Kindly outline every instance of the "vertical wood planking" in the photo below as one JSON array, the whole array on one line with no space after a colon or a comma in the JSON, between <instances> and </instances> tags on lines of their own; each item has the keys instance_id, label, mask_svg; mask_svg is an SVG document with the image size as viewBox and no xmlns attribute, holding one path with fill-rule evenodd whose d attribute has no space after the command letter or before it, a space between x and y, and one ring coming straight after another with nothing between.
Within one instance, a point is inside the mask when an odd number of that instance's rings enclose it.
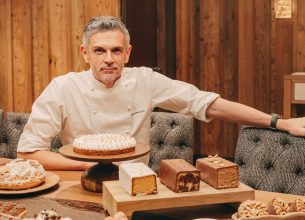
<instances>
[{"instance_id":1,"label":"vertical wood planking","mask_svg":"<svg viewBox=\"0 0 305 220\"><path fill-rule=\"evenodd\" d=\"M275 96L271 98L274 103L275 108L270 110L283 114L283 98L282 100L284 89L283 80L285 74L289 74L293 72L292 65L292 22L290 18L282 18L280 19L276 19L275 27L276 31L276 35L275 60L276 73L275 78L272 82L273 85Z\"/></svg>"},{"instance_id":2,"label":"vertical wood planking","mask_svg":"<svg viewBox=\"0 0 305 220\"><path fill-rule=\"evenodd\" d=\"M70 35L71 43L71 71L81 71L89 69L89 68L85 63L80 50L80 47L82 43L82 36L84 25L85 25L84 10L83 0L74 0L71 7L71 37Z\"/></svg>"},{"instance_id":3,"label":"vertical wood planking","mask_svg":"<svg viewBox=\"0 0 305 220\"><path fill-rule=\"evenodd\" d=\"M293 30L293 71L296 72L305 72L305 45L304 41L305 37L305 1L303 0L293 0L293 23L294 21Z\"/></svg>"},{"instance_id":4,"label":"vertical wood planking","mask_svg":"<svg viewBox=\"0 0 305 220\"><path fill-rule=\"evenodd\" d=\"M162 72L164 73L166 70L167 69L166 64L167 63L166 56L166 10L166 2L163 0L157 0L157 66L160 67Z\"/></svg>"},{"instance_id":5,"label":"vertical wood planking","mask_svg":"<svg viewBox=\"0 0 305 220\"><path fill-rule=\"evenodd\" d=\"M241 0L237 0L238 4L238 55L237 59L238 65L238 101L242 103L247 105L254 106L255 101L254 92L254 78L255 80L254 73L254 43L253 45L254 39L254 26L253 28L254 22L254 0L248 0L247 1Z\"/></svg>"},{"instance_id":6,"label":"vertical wood planking","mask_svg":"<svg viewBox=\"0 0 305 220\"><path fill-rule=\"evenodd\" d=\"M31 106L33 101L33 94L32 67L31 56L32 52L31 47L31 9L30 0L20 1L16 0L12 0L12 5L15 7L12 7L12 22L13 56L13 70L14 106L13 110L21 112L27 112L31 110Z\"/></svg>"},{"instance_id":7,"label":"vertical wood planking","mask_svg":"<svg viewBox=\"0 0 305 220\"><path fill-rule=\"evenodd\" d=\"M198 42L197 29L198 29L196 21L196 0L177 0L176 3L176 78L180 80L194 84L199 86L199 81L196 75L196 70L198 67L197 59L199 58L199 52L196 46Z\"/></svg>"},{"instance_id":8,"label":"vertical wood planking","mask_svg":"<svg viewBox=\"0 0 305 220\"><path fill-rule=\"evenodd\" d=\"M54 1L49 1L48 10L49 17L48 21L49 25L49 37L50 45L49 49L50 63L50 69L51 79L59 75L62 75L71 70L71 63L70 50L71 46L70 45L71 31L70 26L71 28L70 13L70 1L64 0L52 0Z\"/></svg>"},{"instance_id":9,"label":"vertical wood planking","mask_svg":"<svg viewBox=\"0 0 305 220\"><path fill-rule=\"evenodd\" d=\"M220 93L223 98L234 101L237 100L238 95L237 92L237 59L236 61L237 53L237 26L236 16L237 18L236 10L237 5L235 0L220 0L220 34L221 32L220 41L220 51L221 57L220 62ZM227 122L221 122L221 145L219 148L219 155L234 155L235 151L235 148L229 146L235 146L237 141L238 127L236 124Z\"/></svg>"},{"instance_id":10,"label":"vertical wood planking","mask_svg":"<svg viewBox=\"0 0 305 220\"><path fill-rule=\"evenodd\" d=\"M120 0L84 0L85 18L86 23L91 18L97 16L112 15L110 16L120 17Z\"/></svg>"},{"instance_id":11,"label":"vertical wood planking","mask_svg":"<svg viewBox=\"0 0 305 220\"><path fill-rule=\"evenodd\" d=\"M49 70L49 37L48 22L48 4L46 0L32 0L32 53L33 51L32 60L33 81L34 89L33 94L35 99L38 97L51 80Z\"/></svg>"},{"instance_id":12,"label":"vertical wood planking","mask_svg":"<svg viewBox=\"0 0 305 220\"><path fill-rule=\"evenodd\" d=\"M220 43L220 25L219 0L201 0L200 11L200 89L207 91L210 91L218 93L220 92L220 48L219 41ZM204 138L202 142L202 152L209 152L213 154L217 153L221 147L220 136L221 135L220 128L220 122L216 120L203 126L201 133Z\"/></svg>"},{"instance_id":13,"label":"vertical wood planking","mask_svg":"<svg viewBox=\"0 0 305 220\"><path fill-rule=\"evenodd\" d=\"M253 56L254 66L254 82L253 80L254 87L254 91L253 91L255 99L254 102L254 106L261 111L268 112L270 108L269 107L271 103L270 92L265 93L270 89L270 79L271 49L270 45L271 39L271 0L254 0L254 24L254 52Z\"/></svg>"},{"instance_id":14,"label":"vertical wood planking","mask_svg":"<svg viewBox=\"0 0 305 220\"><path fill-rule=\"evenodd\" d=\"M1 68L0 77L0 109L4 109L7 111L13 110L13 103L14 99L13 94L13 83L12 60L12 32L11 25L12 21L11 16L11 1L4 0L0 0L0 49L0 70Z\"/></svg>"}]
</instances>

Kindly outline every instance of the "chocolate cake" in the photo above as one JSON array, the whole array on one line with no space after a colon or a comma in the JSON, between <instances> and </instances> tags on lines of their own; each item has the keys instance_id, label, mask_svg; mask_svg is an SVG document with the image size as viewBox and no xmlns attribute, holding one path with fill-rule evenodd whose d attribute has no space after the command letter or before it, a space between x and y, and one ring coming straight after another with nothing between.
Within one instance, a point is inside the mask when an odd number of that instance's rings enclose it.
<instances>
[{"instance_id":1,"label":"chocolate cake","mask_svg":"<svg viewBox=\"0 0 305 220\"><path fill-rule=\"evenodd\" d=\"M234 163L230 161L224 159L216 155L214 156L210 156L206 158L203 158L197 159L196 164L196 168L200 170L200 179L217 189L231 188L238 187L239 185L239 173L237 164Z\"/></svg>"},{"instance_id":2,"label":"chocolate cake","mask_svg":"<svg viewBox=\"0 0 305 220\"><path fill-rule=\"evenodd\" d=\"M190 164L184 160L182 159L171 159L167 160L162 160L160 164L160 176L159 174L160 181L170 189L175 192L179 193L180 192L199 191L200 187L200 171Z\"/></svg>"}]
</instances>

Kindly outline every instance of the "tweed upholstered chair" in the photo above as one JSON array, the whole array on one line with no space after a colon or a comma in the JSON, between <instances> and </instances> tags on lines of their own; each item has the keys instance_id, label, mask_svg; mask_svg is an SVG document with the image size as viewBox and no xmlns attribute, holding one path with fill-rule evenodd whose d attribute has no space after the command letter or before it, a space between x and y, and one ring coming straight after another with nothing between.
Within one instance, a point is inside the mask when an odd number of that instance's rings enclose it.
<instances>
[{"instance_id":1,"label":"tweed upholstered chair","mask_svg":"<svg viewBox=\"0 0 305 220\"><path fill-rule=\"evenodd\" d=\"M287 133L280 131L276 131L268 129L258 128L242 128L238 139L235 157L235 162L238 164L240 172L240 181L255 189L267 191L278 192L290 194L305 195L305 138L301 137L295 137Z\"/></svg>"},{"instance_id":2,"label":"tweed upholstered chair","mask_svg":"<svg viewBox=\"0 0 305 220\"><path fill-rule=\"evenodd\" d=\"M2 121L2 125L0 129L2 135L0 141L0 157L12 158L16 158L16 154L17 146L20 136L26 123L28 119L30 114L29 113L9 112L3 117ZM51 150L55 152L62 146L59 135L58 135L52 140L51 145Z\"/></svg>"},{"instance_id":3,"label":"tweed upholstered chair","mask_svg":"<svg viewBox=\"0 0 305 220\"><path fill-rule=\"evenodd\" d=\"M192 117L176 113L157 112L153 112L152 116L151 127L151 138L150 142L151 148L149 165L155 172L159 173L159 164L162 159L169 159L180 158L185 160L192 164L193 162L193 151L192 147L193 141L193 121Z\"/></svg>"},{"instance_id":4,"label":"tweed upholstered chair","mask_svg":"<svg viewBox=\"0 0 305 220\"><path fill-rule=\"evenodd\" d=\"M175 113L153 112L152 117L151 140L151 157L149 162L149 166L158 173L159 169L159 164L161 159L180 158L184 159L192 163L193 157L192 145L193 137L193 121L191 117ZM16 158L16 150L19 138L28 119L29 115L28 113L24 113L8 112L0 124L0 157L12 158ZM51 143L51 151L57 151L62 145L59 136L56 136ZM2 114L1 110L0 114Z\"/></svg>"}]
</instances>

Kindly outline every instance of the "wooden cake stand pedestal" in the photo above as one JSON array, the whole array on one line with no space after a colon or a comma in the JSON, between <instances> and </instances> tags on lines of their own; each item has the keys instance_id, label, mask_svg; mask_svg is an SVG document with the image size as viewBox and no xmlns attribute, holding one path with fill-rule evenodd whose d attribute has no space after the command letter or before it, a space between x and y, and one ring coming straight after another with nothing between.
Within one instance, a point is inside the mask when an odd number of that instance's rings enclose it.
<instances>
[{"instance_id":1,"label":"wooden cake stand pedestal","mask_svg":"<svg viewBox=\"0 0 305 220\"><path fill-rule=\"evenodd\" d=\"M86 190L94 192L102 192L102 186L103 181L118 180L118 167L112 163L122 161L135 159L144 156L149 153L150 149L149 145L141 144L136 144L135 151L123 154L102 156L94 155L88 155L76 153L73 150L73 145L65 145L59 149L59 153L68 158L75 160L90 162L99 162L88 169L82 174L81 181L82 187Z\"/></svg>"}]
</instances>

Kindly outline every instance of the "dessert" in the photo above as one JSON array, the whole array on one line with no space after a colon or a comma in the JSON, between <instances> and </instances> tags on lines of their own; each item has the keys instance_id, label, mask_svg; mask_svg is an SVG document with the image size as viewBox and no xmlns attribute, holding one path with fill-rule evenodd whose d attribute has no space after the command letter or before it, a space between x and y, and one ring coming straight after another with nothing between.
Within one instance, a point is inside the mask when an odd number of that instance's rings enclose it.
<instances>
[{"instance_id":1,"label":"dessert","mask_svg":"<svg viewBox=\"0 0 305 220\"><path fill-rule=\"evenodd\" d=\"M182 159L170 159L166 160L162 160L160 164L160 175L159 177L161 182L165 185L171 190L175 192L180 192L199 191L200 185L200 171L190 164L184 160Z\"/></svg>"},{"instance_id":2,"label":"dessert","mask_svg":"<svg viewBox=\"0 0 305 220\"><path fill-rule=\"evenodd\" d=\"M268 215L268 210L266 204L262 203L261 201L253 200L246 200L245 202L241 203L238 209L238 218L244 219L257 217L260 216Z\"/></svg>"},{"instance_id":3,"label":"dessert","mask_svg":"<svg viewBox=\"0 0 305 220\"><path fill-rule=\"evenodd\" d=\"M275 198L270 202L269 202L267 206L269 214L274 215L284 215L288 213L290 208L288 203L285 201L279 198Z\"/></svg>"},{"instance_id":4,"label":"dessert","mask_svg":"<svg viewBox=\"0 0 305 220\"><path fill-rule=\"evenodd\" d=\"M18 190L32 188L37 186L41 184L45 181L46 173L43 167L38 161L34 160L28 160L19 158L12 161L0 167L0 189L9 190Z\"/></svg>"},{"instance_id":5,"label":"dessert","mask_svg":"<svg viewBox=\"0 0 305 220\"><path fill-rule=\"evenodd\" d=\"M125 215L126 214L120 211L116 213L115 214L113 217L109 216L104 219L105 220L128 220L128 217Z\"/></svg>"},{"instance_id":6,"label":"dessert","mask_svg":"<svg viewBox=\"0 0 305 220\"><path fill-rule=\"evenodd\" d=\"M26 213L27 212L25 207L16 203L10 201L4 202L5 201L0 201L0 219L2 219L1 216L6 218L7 219L18 219L24 216Z\"/></svg>"},{"instance_id":7,"label":"dessert","mask_svg":"<svg viewBox=\"0 0 305 220\"><path fill-rule=\"evenodd\" d=\"M136 142L134 138L126 135L114 134L94 134L92 135L87 135L81 136L77 138L73 141L73 151L77 153L89 155L113 155L131 152L135 150Z\"/></svg>"},{"instance_id":8,"label":"dessert","mask_svg":"<svg viewBox=\"0 0 305 220\"><path fill-rule=\"evenodd\" d=\"M32 218L23 218L23 220L72 220L71 218L67 217L63 217L60 215L54 210L43 210L41 211Z\"/></svg>"},{"instance_id":9,"label":"dessert","mask_svg":"<svg viewBox=\"0 0 305 220\"><path fill-rule=\"evenodd\" d=\"M137 162L139 163L126 163L120 164L119 169L119 182L123 189L124 189L131 195L135 196L142 195L155 194L158 192L157 189L157 185L156 181L157 177L156 173L143 163L141 162Z\"/></svg>"},{"instance_id":10,"label":"dessert","mask_svg":"<svg viewBox=\"0 0 305 220\"><path fill-rule=\"evenodd\" d=\"M224 159L220 157L219 158L217 154L214 156L208 156L207 158L203 158L197 159L196 164L196 168L200 170L200 179L217 189L221 189L238 187L239 185L239 173L237 164L234 163L230 161Z\"/></svg>"},{"instance_id":11,"label":"dessert","mask_svg":"<svg viewBox=\"0 0 305 220\"><path fill-rule=\"evenodd\" d=\"M305 212L305 199L303 198L298 198L293 202L291 203L290 208L290 212Z\"/></svg>"}]
</instances>

